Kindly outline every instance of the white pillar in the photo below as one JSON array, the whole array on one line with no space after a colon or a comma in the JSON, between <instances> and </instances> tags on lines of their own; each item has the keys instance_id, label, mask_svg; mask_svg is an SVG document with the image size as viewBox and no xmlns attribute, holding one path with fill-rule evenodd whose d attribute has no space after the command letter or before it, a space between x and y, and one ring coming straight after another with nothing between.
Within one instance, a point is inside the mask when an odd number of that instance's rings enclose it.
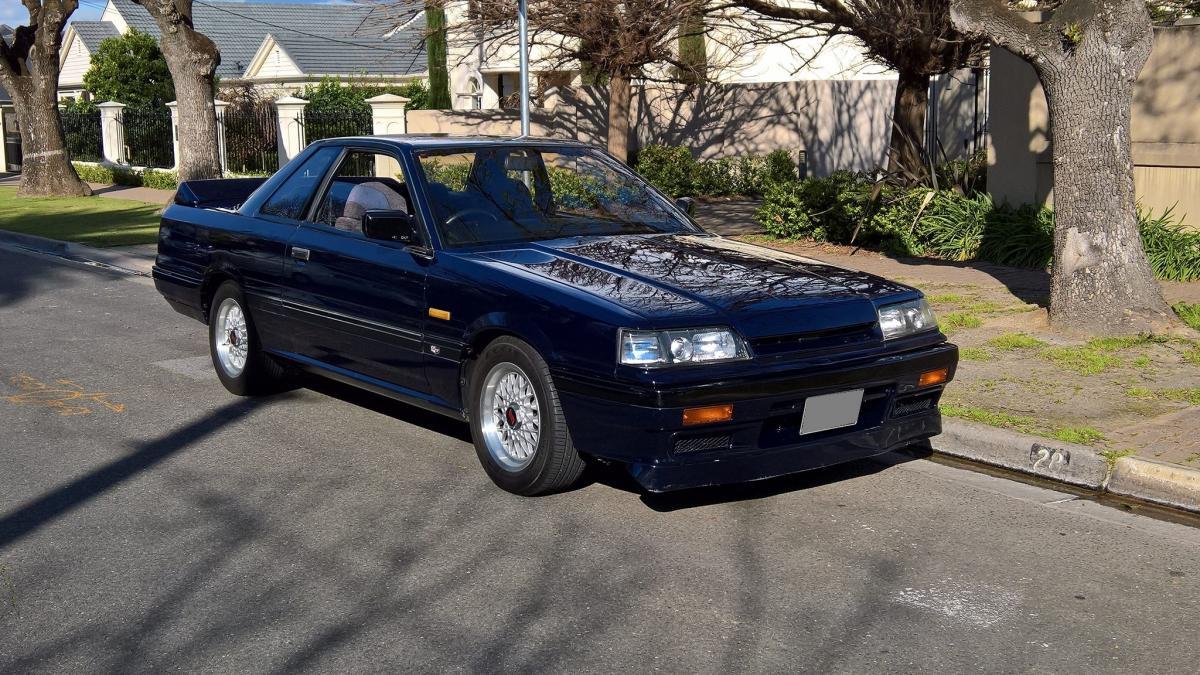
<instances>
[{"instance_id":1,"label":"white pillar","mask_svg":"<svg viewBox=\"0 0 1200 675\"><path fill-rule=\"evenodd\" d=\"M406 105L411 99L393 94L383 94L365 100L372 109L373 127L373 135L406 134ZM401 168L394 159L382 154L376 154L376 176L397 176L401 174Z\"/></svg>"},{"instance_id":2,"label":"white pillar","mask_svg":"<svg viewBox=\"0 0 1200 675\"><path fill-rule=\"evenodd\" d=\"M7 146L7 138L6 115L10 114L11 106L4 105L0 105L0 173L4 173L8 172Z\"/></svg>"},{"instance_id":3,"label":"white pillar","mask_svg":"<svg viewBox=\"0 0 1200 675\"><path fill-rule=\"evenodd\" d=\"M102 156L105 162L113 164L123 164L125 160L125 132L122 117L125 104L114 102L107 102L98 105L101 112Z\"/></svg>"},{"instance_id":4,"label":"white pillar","mask_svg":"<svg viewBox=\"0 0 1200 675\"><path fill-rule=\"evenodd\" d=\"M380 135L401 134L406 133L406 106L410 99L402 96L391 94L383 94L365 100L371 106L373 121L373 135Z\"/></svg>"},{"instance_id":5,"label":"white pillar","mask_svg":"<svg viewBox=\"0 0 1200 675\"><path fill-rule=\"evenodd\" d=\"M295 97L288 96L275 100L278 121L277 134L277 140L280 168L302 151L306 144L304 135L303 118L303 110L308 101Z\"/></svg>"},{"instance_id":6,"label":"white pillar","mask_svg":"<svg viewBox=\"0 0 1200 675\"><path fill-rule=\"evenodd\" d=\"M165 104L170 109L171 123L171 131L173 146L173 159L172 170L177 170L179 164L180 148L178 126L178 118L177 101L172 101Z\"/></svg>"},{"instance_id":7,"label":"white pillar","mask_svg":"<svg viewBox=\"0 0 1200 675\"><path fill-rule=\"evenodd\" d=\"M227 102L219 100L214 100L215 109L217 124L217 132L219 153L222 175L228 172L225 126L225 113L230 104Z\"/></svg>"}]
</instances>

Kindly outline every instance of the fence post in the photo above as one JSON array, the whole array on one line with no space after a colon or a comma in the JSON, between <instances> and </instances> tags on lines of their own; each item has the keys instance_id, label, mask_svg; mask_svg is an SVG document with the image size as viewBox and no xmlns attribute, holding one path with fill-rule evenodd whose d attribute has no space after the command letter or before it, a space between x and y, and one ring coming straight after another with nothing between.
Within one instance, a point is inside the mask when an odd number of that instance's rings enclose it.
<instances>
[{"instance_id":1,"label":"fence post","mask_svg":"<svg viewBox=\"0 0 1200 675\"><path fill-rule=\"evenodd\" d=\"M112 164L123 164L125 159L125 131L122 117L125 104L114 102L107 102L97 105L101 112L102 157L104 162Z\"/></svg>"},{"instance_id":2,"label":"fence post","mask_svg":"<svg viewBox=\"0 0 1200 675\"><path fill-rule=\"evenodd\" d=\"M373 124L373 135L401 134L406 133L406 106L410 99L402 96L391 94L383 94L365 100L371 107Z\"/></svg>"},{"instance_id":3,"label":"fence post","mask_svg":"<svg viewBox=\"0 0 1200 675\"><path fill-rule=\"evenodd\" d=\"M164 104L169 108L171 120L171 135L173 147L173 159L172 170L178 170L180 149L178 127L178 118L177 101L172 101Z\"/></svg>"},{"instance_id":4,"label":"fence post","mask_svg":"<svg viewBox=\"0 0 1200 675\"><path fill-rule=\"evenodd\" d=\"M219 100L214 100L217 125L217 132L219 155L222 175L228 173L225 126L225 110L231 105L227 102Z\"/></svg>"},{"instance_id":5,"label":"fence post","mask_svg":"<svg viewBox=\"0 0 1200 675\"><path fill-rule=\"evenodd\" d=\"M8 143L6 121L5 117L10 106L4 105L0 105L0 173L8 173L7 145Z\"/></svg>"},{"instance_id":6,"label":"fence post","mask_svg":"<svg viewBox=\"0 0 1200 675\"><path fill-rule=\"evenodd\" d=\"M275 104L277 112L278 124L277 143L280 168L302 151L306 144L304 135L303 116L304 107L308 101L295 97L287 96L276 100Z\"/></svg>"}]
</instances>

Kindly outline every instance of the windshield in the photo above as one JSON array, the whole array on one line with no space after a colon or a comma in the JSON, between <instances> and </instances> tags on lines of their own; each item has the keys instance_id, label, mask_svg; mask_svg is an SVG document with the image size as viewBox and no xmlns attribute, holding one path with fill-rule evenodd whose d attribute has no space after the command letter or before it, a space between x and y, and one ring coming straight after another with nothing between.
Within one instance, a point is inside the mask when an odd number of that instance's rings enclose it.
<instances>
[{"instance_id":1,"label":"windshield","mask_svg":"<svg viewBox=\"0 0 1200 675\"><path fill-rule=\"evenodd\" d=\"M684 232L693 233L700 231L641 179L603 153L588 148L506 145L475 148L443 148L416 153L427 183L427 194L443 244L450 247L530 241L563 237Z\"/></svg>"}]
</instances>

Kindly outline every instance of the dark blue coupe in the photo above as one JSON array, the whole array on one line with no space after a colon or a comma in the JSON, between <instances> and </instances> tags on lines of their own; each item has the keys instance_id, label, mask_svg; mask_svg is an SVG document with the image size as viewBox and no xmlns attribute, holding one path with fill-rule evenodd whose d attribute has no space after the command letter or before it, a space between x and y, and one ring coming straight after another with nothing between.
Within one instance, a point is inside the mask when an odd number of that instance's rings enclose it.
<instances>
[{"instance_id":1,"label":"dark blue coupe","mask_svg":"<svg viewBox=\"0 0 1200 675\"><path fill-rule=\"evenodd\" d=\"M490 477L503 489L528 496L564 489L579 479L589 457L622 464L645 489L657 491L766 478L881 454L941 432L937 403L957 364L957 348L947 342L920 291L882 278L708 234L690 220L687 201L672 202L603 151L578 143L553 140L397 136L317 141L270 179L185 182L163 215L153 279L172 307L208 324L215 371L231 393L249 395L273 391L293 369L304 369L469 422L479 459Z\"/></svg>"}]
</instances>

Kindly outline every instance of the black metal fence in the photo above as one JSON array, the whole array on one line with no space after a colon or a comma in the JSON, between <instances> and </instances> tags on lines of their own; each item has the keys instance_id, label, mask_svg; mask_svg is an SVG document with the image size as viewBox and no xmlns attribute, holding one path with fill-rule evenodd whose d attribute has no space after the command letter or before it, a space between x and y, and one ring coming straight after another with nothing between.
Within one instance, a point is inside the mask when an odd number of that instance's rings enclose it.
<instances>
[{"instance_id":1,"label":"black metal fence","mask_svg":"<svg viewBox=\"0 0 1200 675\"><path fill-rule=\"evenodd\" d=\"M225 110L224 122L227 168L229 172L244 174L273 173L278 169L278 124L276 112L272 106Z\"/></svg>"},{"instance_id":2,"label":"black metal fence","mask_svg":"<svg viewBox=\"0 0 1200 675\"><path fill-rule=\"evenodd\" d=\"M99 109L88 110L60 110L60 116L62 121L68 154L72 161L98 162L102 160L101 114Z\"/></svg>"},{"instance_id":3,"label":"black metal fence","mask_svg":"<svg viewBox=\"0 0 1200 675\"><path fill-rule=\"evenodd\" d=\"M171 168L174 164L174 156L171 117L169 109L144 109L126 108L122 113L125 136L125 144L129 150L127 161L134 166L161 168Z\"/></svg>"},{"instance_id":4,"label":"black metal fence","mask_svg":"<svg viewBox=\"0 0 1200 675\"><path fill-rule=\"evenodd\" d=\"M306 144L326 138L348 136L360 136L371 135L373 128L372 113L369 109L357 109L305 111L303 117L303 122Z\"/></svg>"}]
</instances>

